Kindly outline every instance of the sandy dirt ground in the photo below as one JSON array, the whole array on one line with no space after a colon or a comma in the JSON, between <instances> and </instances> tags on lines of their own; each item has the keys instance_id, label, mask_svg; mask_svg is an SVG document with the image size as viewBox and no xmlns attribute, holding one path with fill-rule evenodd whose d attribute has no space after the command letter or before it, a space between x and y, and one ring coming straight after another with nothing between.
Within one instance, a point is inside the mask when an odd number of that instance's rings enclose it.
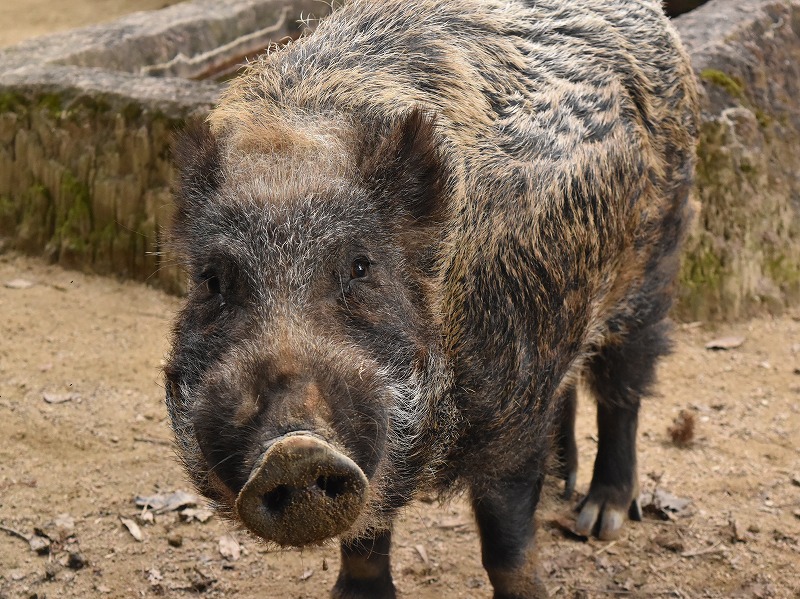
<instances>
[{"instance_id":1,"label":"sandy dirt ground","mask_svg":"<svg viewBox=\"0 0 800 599\"><path fill-rule=\"evenodd\" d=\"M0 598L117 597L318 598L327 596L338 569L338 549L333 545L301 551L272 551L196 506L179 504L176 510L138 507L134 498L191 491L171 449L160 374L171 319L180 300L141 285L82 275L12 254L0 254ZM630 524L620 539L611 543L573 538L567 529L575 514L558 496L561 485L550 479L538 515L541 564L552 597L800 597L800 319L798 313L712 329L703 323L681 324L676 333L676 352L662 366L656 395L645 402L640 430L640 477L643 494L658 497L643 522ZM481 566L476 531L464 498L445 505L414 503L397 525L393 569L400 597L486 599L492 592ZM0 47L33 35L113 18L121 13L166 5L165 0L61 0L6 0L0 4ZM586 492L596 443L592 402L582 397L578 436L582 459L578 490ZM683 410L695 423L694 439L684 447L675 446L668 430ZM740 347L721 351L704 349L707 341L730 336L745 338Z\"/></svg>"},{"instance_id":2,"label":"sandy dirt ground","mask_svg":"<svg viewBox=\"0 0 800 599\"><path fill-rule=\"evenodd\" d=\"M176 3L180 0L57 0L3 0L0 4L0 48L13 44L28 38L63 30L108 21L131 12L159 9Z\"/></svg>"},{"instance_id":3,"label":"sandy dirt ground","mask_svg":"<svg viewBox=\"0 0 800 599\"><path fill-rule=\"evenodd\" d=\"M325 598L338 569L338 549L333 545L301 551L271 551L214 517L200 523L197 508L159 512L135 506L134 498L190 490L172 452L159 371L171 320L180 300L147 287L66 271L30 258L0 254L0 543L0 598L199 596L221 598ZM678 327L676 352L662 366L657 394L644 405L640 439L640 478L644 494L658 490L666 507L680 507L680 498L692 502L677 512L653 509L643 522L629 524L620 540L610 543L572 538L563 524L572 520L571 504L558 499L559 483L551 479L539 513L541 562L552 597L800 597L800 320L788 316L710 329L699 322ZM478 599L492 596L481 566L476 532L464 498L445 505L415 503L405 512L396 534L393 569L401 597ZM596 443L592 402L582 397L578 436L582 459L578 488L586 492ZM694 439L685 447L674 446L668 430L683 409L694 417ZM729 336L744 337L741 347L720 351L704 349L707 341ZM141 540L136 539L123 520L127 520Z\"/></svg>"}]
</instances>

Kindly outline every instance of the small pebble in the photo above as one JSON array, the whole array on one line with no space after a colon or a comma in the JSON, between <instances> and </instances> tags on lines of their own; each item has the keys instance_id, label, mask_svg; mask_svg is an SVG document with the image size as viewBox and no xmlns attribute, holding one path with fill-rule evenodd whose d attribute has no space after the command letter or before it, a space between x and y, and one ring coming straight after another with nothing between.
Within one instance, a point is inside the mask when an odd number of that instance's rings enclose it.
<instances>
[{"instance_id":1,"label":"small pebble","mask_svg":"<svg viewBox=\"0 0 800 599\"><path fill-rule=\"evenodd\" d=\"M170 546L177 548L182 546L183 542L183 538L180 534L174 533L170 533L167 537L167 541Z\"/></svg>"}]
</instances>

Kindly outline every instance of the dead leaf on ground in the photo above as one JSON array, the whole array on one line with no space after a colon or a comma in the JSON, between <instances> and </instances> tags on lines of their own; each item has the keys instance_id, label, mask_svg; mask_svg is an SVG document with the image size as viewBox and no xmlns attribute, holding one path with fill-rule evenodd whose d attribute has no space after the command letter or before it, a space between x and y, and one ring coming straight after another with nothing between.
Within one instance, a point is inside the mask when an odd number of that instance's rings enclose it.
<instances>
[{"instance_id":1,"label":"dead leaf on ground","mask_svg":"<svg viewBox=\"0 0 800 599\"><path fill-rule=\"evenodd\" d=\"M186 522L191 522L195 520L201 523L205 523L213 516L213 512L211 509L203 508L186 508L179 512L180 519Z\"/></svg>"},{"instance_id":2,"label":"dead leaf on ground","mask_svg":"<svg viewBox=\"0 0 800 599\"><path fill-rule=\"evenodd\" d=\"M691 412L687 410L681 410L671 426L667 429L674 446L685 447L693 441L695 429L695 415Z\"/></svg>"},{"instance_id":3,"label":"dead leaf on ground","mask_svg":"<svg viewBox=\"0 0 800 599\"><path fill-rule=\"evenodd\" d=\"M163 575L157 568L153 568L147 571L147 578L148 582L152 585L158 585L163 579Z\"/></svg>"},{"instance_id":4,"label":"dead leaf on ground","mask_svg":"<svg viewBox=\"0 0 800 599\"><path fill-rule=\"evenodd\" d=\"M303 572L303 573L299 578L299 580L304 581L308 579L313 575L314 571L313 569L308 569Z\"/></svg>"},{"instance_id":5,"label":"dead leaf on ground","mask_svg":"<svg viewBox=\"0 0 800 599\"><path fill-rule=\"evenodd\" d=\"M161 493L150 496L135 496L134 501L138 507L146 507L152 510L156 514L179 510L184 507L196 506L202 503L202 499L198 495L183 491L178 491L171 493Z\"/></svg>"},{"instance_id":6,"label":"dead leaf on ground","mask_svg":"<svg viewBox=\"0 0 800 599\"><path fill-rule=\"evenodd\" d=\"M225 535L220 537L218 543L219 552L227 561L237 561L241 555L241 547L237 540L231 535Z\"/></svg>"},{"instance_id":7,"label":"dead leaf on ground","mask_svg":"<svg viewBox=\"0 0 800 599\"><path fill-rule=\"evenodd\" d=\"M140 542L143 540L143 536L140 527L132 520L128 518L120 517L120 520L127 529L131 535L136 541Z\"/></svg>"},{"instance_id":8,"label":"dead leaf on ground","mask_svg":"<svg viewBox=\"0 0 800 599\"><path fill-rule=\"evenodd\" d=\"M5 281L4 285L6 288L18 290L27 289L35 285L34 283L28 280L20 278Z\"/></svg>"},{"instance_id":9,"label":"dead leaf on ground","mask_svg":"<svg viewBox=\"0 0 800 599\"><path fill-rule=\"evenodd\" d=\"M654 538L654 542L659 546L670 551L678 553L683 552L685 548L683 541L677 534L668 532L666 533L661 533Z\"/></svg>"},{"instance_id":10,"label":"dead leaf on ground","mask_svg":"<svg viewBox=\"0 0 800 599\"><path fill-rule=\"evenodd\" d=\"M30 548L39 555L44 555L50 552L51 540L46 537L35 534L29 538L29 542Z\"/></svg>"},{"instance_id":11,"label":"dead leaf on ground","mask_svg":"<svg viewBox=\"0 0 800 599\"><path fill-rule=\"evenodd\" d=\"M553 518L550 523L562 533L566 538L583 542L588 542L588 536L579 533L574 529L575 522L574 518L561 515Z\"/></svg>"},{"instance_id":12,"label":"dead leaf on ground","mask_svg":"<svg viewBox=\"0 0 800 599\"><path fill-rule=\"evenodd\" d=\"M735 519L730 519L731 535L731 540L734 542L744 542L748 541L748 536L746 532L745 527L743 527L742 523Z\"/></svg>"},{"instance_id":13,"label":"dead leaf on ground","mask_svg":"<svg viewBox=\"0 0 800 599\"><path fill-rule=\"evenodd\" d=\"M460 518L447 518L440 520L435 524L437 528L444 530L453 530L463 528L469 524Z\"/></svg>"},{"instance_id":14,"label":"dead leaf on ground","mask_svg":"<svg viewBox=\"0 0 800 599\"><path fill-rule=\"evenodd\" d=\"M418 544L414 546L414 547L426 567L430 567L430 563L428 555L426 550L423 545Z\"/></svg>"},{"instance_id":15,"label":"dead leaf on ground","mask_svg":"<svg viewBox=\"0 0 800 599\"><path fill-rule=\"evenodd\" d=\"M68 402L74 400L79 399L80 395L76 393L60 393L44 392L42 398L43 396L44 401L50 404L58 404Z\"/></svg>"},{"instance_id":16,"label":"dead leaf on ground","mask_svg":"<svg viewBox=\"0 0 800 599\"><path fill-rule=\"evenodd\" d=\"M73 517L66 513L62 513L55 518L51 526L53 532L48 534L52 538L55 533L57 540L62 542L71 536L73 536L75 532L75 522Z\"/></svg>"},{"instance_id":17,"label":"dead leaf on ground","mask_svg":"<svg viewBox=\"0 0 800 599\"><path fill-rule=\"evenodd\" d=\"M735 349L741 346L745 342L745 337L737 336L729 336L715 339L705 344L705 348L709 350L726 350Z\"/></svg>"},{"instance_id":18,"label":"dead leaf on ground","mask_svg":"<svg viewBox=\"0 0 800 599\"><path fill-rule=\"evenodd\" d=\"M642 509L643 513L660 520L671 520L675 516L681 516L688 515L688 509L692 502L691 499L681 498L661 489L657 489L652 493L647 493L642 495Z\"/></svg>"}]
</instances>

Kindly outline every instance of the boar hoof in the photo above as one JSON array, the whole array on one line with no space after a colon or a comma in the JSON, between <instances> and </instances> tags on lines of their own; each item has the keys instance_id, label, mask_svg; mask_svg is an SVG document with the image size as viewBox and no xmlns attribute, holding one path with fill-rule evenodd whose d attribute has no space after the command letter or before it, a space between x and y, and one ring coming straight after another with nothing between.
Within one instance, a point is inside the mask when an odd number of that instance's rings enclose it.
<instances>
[{"instance_id":1,"label":"boar hoof","mask_svg":"<svg viewBox=\"0 0 800 599\"><path fill-rule=\"evenodd\" d=\"M579 507L579 513L575 527L576 532L589 537L594 531L600 539L609 541L616 539L620 536L622 528L626 519L641 520L642 516L638 497L633 498L630 502L624 502L620 504L606 497L601 493L590 490L589 494Z\"/></svg>"},{"instance_id":2,"label":"boar hoof","mask_svg":"<svg viewBox=\"0 0 800 599\"><path fill-rule=\"evenodd\" d=\"M353 461L321 439L308 435L298 434L281 439L270 446L258 462L236 500L236 513L246 527L258 536L281 545L302 546L323 541L346 531L358 517L366 501L368 484L364 473Z\"/></svg>"}]
</instances>

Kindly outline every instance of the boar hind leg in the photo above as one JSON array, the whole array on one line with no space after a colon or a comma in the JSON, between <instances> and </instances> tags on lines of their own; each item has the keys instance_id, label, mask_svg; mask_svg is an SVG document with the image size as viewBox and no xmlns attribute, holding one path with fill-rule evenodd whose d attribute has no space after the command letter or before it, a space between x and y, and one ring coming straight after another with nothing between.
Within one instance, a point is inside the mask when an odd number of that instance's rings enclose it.
<instances>
[{"instance_id":1,"label":"boar hind leg","mask_svg":"<svg viewBox=\"0 0 800 599\"><path fill-rule=\"evenodd\" d=\"M538 576L534 536L535 531L534 516L543 482L543 474L528 480L505 481L494 484L490 490L473 494L473 506L481 538L482 561L494 589L494 599L542 599L547 597L546 589Z\"/></svg>"},{"instance_id":2,"label":"boar hind leg","mask_svg":"<svg viewBox=\"0 0 800 599\"><path fill-rule=\"evenodd\" d=\"M653 382L656 362L668 349L665 323L660 322L629 334L623 342L603 347L590 362L587 379L597 398L598 447L590 489L580 508L576 526L578 532L588 535L594 532L603 540L618 538L626 517L636 520L641 520L641 511L638 499L639 490L636 468L636 438L640 401Z\"/></svg>"},{"instance_id":3,"label":"boar hind leg","mask_svg":"<svg viewBox=\"0 0 800 599\"><path fill-rule=\"evenodd\" d=\"M381 531L370 537L366 537L341 543L341 566L337 581L331 594L333 599L395 599L396 595L391 575L390 565L391 531Z\"/></svg>"},{"instance_id":4,"label":"boar hind leg","mask_svg":"<svg viewBox=\"0 0 800 599\"><path fill-rule=\"evenodd\" d=\"M577 393L575 385L570 385L563 392L561 400L561 410L558 422L558 428L555 439L556 474L565 482L563 498L567 500L571 498L575 489L578 465L578 454L575 436L575 422L577 406Z\"/></svg>"}]
</instances>

